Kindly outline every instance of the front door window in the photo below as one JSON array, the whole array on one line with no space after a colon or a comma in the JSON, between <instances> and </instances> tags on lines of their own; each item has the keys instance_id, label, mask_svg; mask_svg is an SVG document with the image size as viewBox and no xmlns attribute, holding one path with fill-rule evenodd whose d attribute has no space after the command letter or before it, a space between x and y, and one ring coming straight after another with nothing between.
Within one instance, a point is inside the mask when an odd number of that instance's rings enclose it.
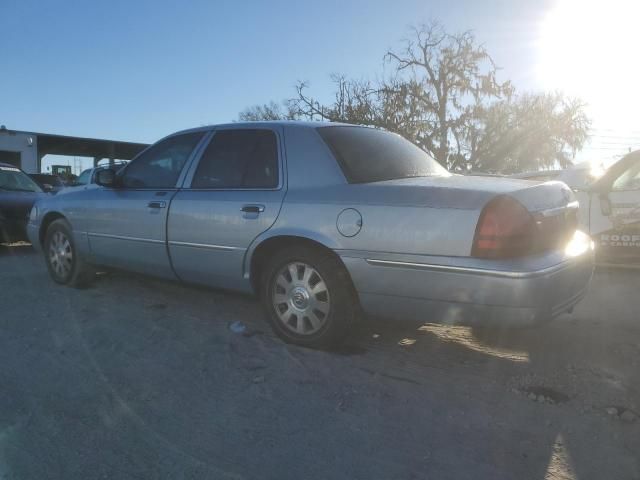
<instances>
[{"instance_id":1,"label":"front door window","mask_svg":"<svg viewBox=\"0 0 640 480\"><path fill-rule=\"evenodd\" d=\"M122 180L122 185L127 188L149 188L153 189L164 188L174 188L184 166L191 153L203 136L205 132L194 132L170 137L155 144L143 152L124 169Z\"/></svg>"}]
</instances>

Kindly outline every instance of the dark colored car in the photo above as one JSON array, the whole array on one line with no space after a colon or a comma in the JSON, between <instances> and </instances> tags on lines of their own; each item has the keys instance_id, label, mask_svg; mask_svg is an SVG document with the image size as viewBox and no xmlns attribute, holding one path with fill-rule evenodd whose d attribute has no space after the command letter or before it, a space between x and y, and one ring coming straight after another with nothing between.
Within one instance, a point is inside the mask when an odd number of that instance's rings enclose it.
<instances>
[{"instance_id":1,"label":"dark colored car","mask_svg":"<svg viewBox=\"0 0 640 480\"><path fill-rule=\"evenodd\" d=\"M28 174L45 192L50 192L54 194L66 187L65 182L58 175L46 174Z\"/></svg>"},{"instance_id":2,"label":"dark colored car","mask_svg":"<svg viewBox=\"0 0 640 480\"><path fill-rule=\"evenodd\" d=\"M36 182L21 170L10 164L0 163L0 243L7 243L22 240L27 240L26 227L31 209L36 200L46 195Z\"/></svg>"}]
</instances>

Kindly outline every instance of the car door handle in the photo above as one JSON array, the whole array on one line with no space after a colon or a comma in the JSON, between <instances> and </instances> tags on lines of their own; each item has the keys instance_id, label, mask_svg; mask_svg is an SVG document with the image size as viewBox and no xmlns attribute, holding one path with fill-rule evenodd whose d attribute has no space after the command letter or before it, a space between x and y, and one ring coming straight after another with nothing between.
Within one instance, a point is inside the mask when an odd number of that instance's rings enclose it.
<instances>
[{"instance_id":1,"label":"car door handle","mask_svg":"<svg viewBox=\"0 0 640 480\"><path fill-rule=\"evenodd\" d=\"M165 208L166 206L166 202L164 201L150 201L147 206L150 208L158 209Z\"/></svg>"},{"instance_id":2,"label":"car door handle","mask_svg":"<svg viewBox=\"0 0 640 480\"><path fill-rule=\"evenodd\" d=\"M248 204L250 205L246 205L242 206L241 211L247 213L260 213L264 211L266 206L262 205L254 204Z\"/></svg>"}]
</instances>

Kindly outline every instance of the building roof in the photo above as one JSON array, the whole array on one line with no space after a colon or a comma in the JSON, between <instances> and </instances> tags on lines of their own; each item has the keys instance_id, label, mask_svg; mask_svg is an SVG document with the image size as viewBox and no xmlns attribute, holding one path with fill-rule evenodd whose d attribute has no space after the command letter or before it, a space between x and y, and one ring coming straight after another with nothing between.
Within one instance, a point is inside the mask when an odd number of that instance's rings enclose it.
<instances>
[{"instance_id":1,"label":"building roof","mask_svg":"<svg viewBox=\"0 0 640 480\"><path fill-rule=\"evenodd\" d=\"M38 153L40 157L48 154L74 156L106 158L114 158L126 160L131 159L149 145L144 143L128 142L115 140L80 137L25 131L17 131L5 129L0 129L0 135L20 133L37 137L37 141Z\"/></svg>"}]
</instances>

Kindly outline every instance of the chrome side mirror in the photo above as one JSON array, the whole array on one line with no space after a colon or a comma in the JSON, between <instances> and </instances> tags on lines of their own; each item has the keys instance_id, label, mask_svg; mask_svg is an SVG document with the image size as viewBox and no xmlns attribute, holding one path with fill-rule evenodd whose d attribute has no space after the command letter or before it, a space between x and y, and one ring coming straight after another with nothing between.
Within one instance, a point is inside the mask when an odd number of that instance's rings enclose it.
<instances>
[{"instance_id":1,"label":"chrome side mirror","mask_svg":"<svg viewBox=\"0 0 640 480\"><path fill-rule=\"evenodd\" d=\"M115 187L116 181L116 171L110 168L105 168L107 169L99 170L96 174L96 184L104 187L111 188Z\"/></svg>"}]
</instances>

